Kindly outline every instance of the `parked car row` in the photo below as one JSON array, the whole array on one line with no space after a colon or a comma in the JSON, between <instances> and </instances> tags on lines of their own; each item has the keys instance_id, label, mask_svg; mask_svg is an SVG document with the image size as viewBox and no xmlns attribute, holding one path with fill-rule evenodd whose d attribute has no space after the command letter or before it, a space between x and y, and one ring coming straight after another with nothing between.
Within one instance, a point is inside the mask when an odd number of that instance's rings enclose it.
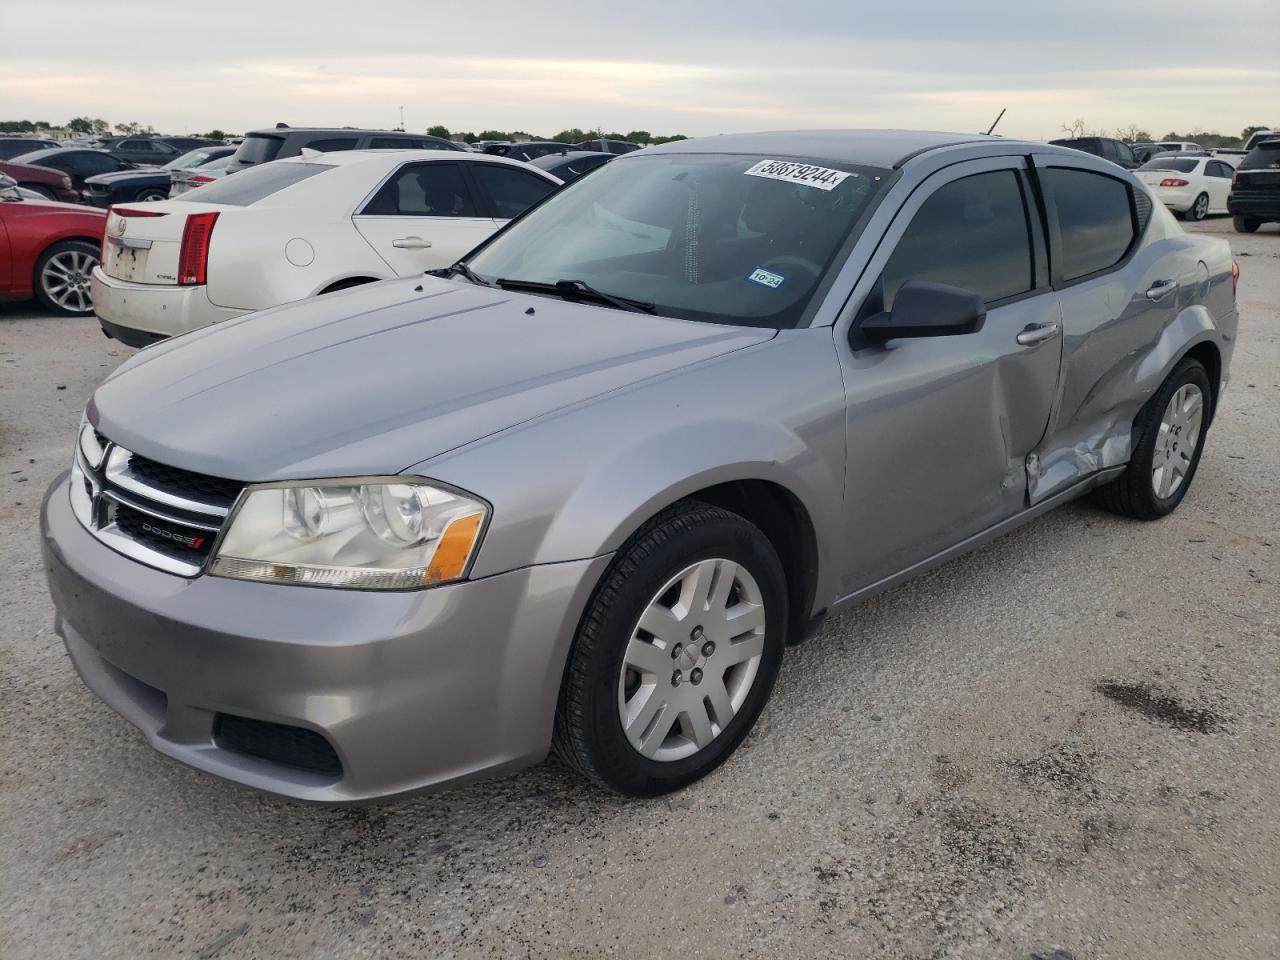
<instances>
[{"instance_id":1,"label":"parked car row","mask_svg":"<svg viewBox=\"0 0 1280 960\"><path fill-rule=\"evenodd\" d=\"M530 165L503 158L463 152L359 150L319 154L308 149L304 155L268 162L168 201L113 207L106 228L103 264L93 273L92 298L104 332L136 347L286 302L383 279L412 276L447 266L560 186L561 180Z\"/></svg>"}]
</instances>

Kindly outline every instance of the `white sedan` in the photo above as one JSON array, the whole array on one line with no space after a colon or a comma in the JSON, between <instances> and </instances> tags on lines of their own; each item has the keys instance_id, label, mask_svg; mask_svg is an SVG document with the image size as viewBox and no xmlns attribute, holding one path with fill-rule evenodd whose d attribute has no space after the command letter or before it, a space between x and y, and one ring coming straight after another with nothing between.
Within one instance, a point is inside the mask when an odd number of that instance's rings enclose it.
<instances>
[{"instance_id":1,"label":"white sedan","mask_svg":"<svg viewBox=\"0 0 1280 960\"><path fill-rule=\"evenodd\" d=\"M1209 214L1226 214L1228 197L1235 168L1223 159L1211 156L1193 156L1175 153L1166 153L1155 156L1136 171L1138 176L1169 209L1191 220L1201 220Z\"/></svg>"},{"instance_id":2,"label":"white sedan","mask_svg":"<svg viewBox=\"0 0 1280 960\"><path fill-rule=\"evenodd\" d=\"M113 208L108 216L103 263L93 271L91 286L94 309L106 334L138 347L259 309L376 280L404 277L451 265L508 221L559 187L561 180L521 162L455 151L370 150L305 155L250 168L173 199Z\"/></svg>"}]
</instances>

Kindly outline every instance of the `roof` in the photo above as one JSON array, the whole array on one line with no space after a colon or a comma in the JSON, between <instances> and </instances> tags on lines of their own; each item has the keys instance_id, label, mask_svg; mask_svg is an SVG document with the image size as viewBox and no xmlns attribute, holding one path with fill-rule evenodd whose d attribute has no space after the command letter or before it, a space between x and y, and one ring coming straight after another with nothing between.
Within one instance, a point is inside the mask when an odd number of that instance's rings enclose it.
<instances>
[{"instance_id":1,"label":"roof","mask_svg":"<svg viewBox=\"0 0 1280 960\"><path fill-rule=\"evenodd\" d=\"M891 169L923 151L964 143L1008 143L1012 141L984 135L941 132L867 129L863 130L811 130L734 134L678 141L644 149L643 153L726 153L763 154L786 157L822 159Z\"/></svg>"}]
</instances>

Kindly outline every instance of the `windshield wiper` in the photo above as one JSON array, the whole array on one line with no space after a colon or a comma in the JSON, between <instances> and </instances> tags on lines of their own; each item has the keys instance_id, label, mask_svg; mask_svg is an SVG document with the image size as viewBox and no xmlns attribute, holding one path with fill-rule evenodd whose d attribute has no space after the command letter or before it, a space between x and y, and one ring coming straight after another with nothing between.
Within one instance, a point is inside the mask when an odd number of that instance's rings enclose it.
<instances>
[{"instance_id":1,"label":"windshield wiper","mask_svg":"<svg viewBox=\"0 0 1280 960\"><path fill-rule=\"evenodd\" d=\"M465 262L459 261L449 267L424 271L426 275L434 276L447 279L456 274L460 274L471 283L484 286L495 286L472 270Z\"/></svg>"},{"instance_id":2,"label":"windshield wiper","mask_svg":"<svg viewBox=\"0 0 1280 960\"><path fill-rule=\"evenodd\" d=\"M654 303L612 295L596 289L583 281L563 279L554 283L548 283L515 279L498 279L493 284L502 289L520 290L556 294L570 300L587 299L630 312L655 313L656 307Z\"/></svg>"}]
</instances>

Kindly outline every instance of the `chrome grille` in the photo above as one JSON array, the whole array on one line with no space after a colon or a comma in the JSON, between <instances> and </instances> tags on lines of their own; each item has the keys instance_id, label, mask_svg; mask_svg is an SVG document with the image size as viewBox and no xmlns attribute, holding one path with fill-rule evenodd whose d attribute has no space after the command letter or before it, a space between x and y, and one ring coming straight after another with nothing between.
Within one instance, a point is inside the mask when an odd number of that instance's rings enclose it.
<instances>
[{"instance_id":1,"label":"chrome grille","mask_svg":"<svg viewBox=\"0 0 1280 960\"><path fill-rule=\"evenodd\" d=\"M74 512L85 527L105 545L144 564L183 576L199 575L244 484L156 463L113 443L87 425L82 430L72 470L70 495Z\"/></svg>"}]
</instances>

